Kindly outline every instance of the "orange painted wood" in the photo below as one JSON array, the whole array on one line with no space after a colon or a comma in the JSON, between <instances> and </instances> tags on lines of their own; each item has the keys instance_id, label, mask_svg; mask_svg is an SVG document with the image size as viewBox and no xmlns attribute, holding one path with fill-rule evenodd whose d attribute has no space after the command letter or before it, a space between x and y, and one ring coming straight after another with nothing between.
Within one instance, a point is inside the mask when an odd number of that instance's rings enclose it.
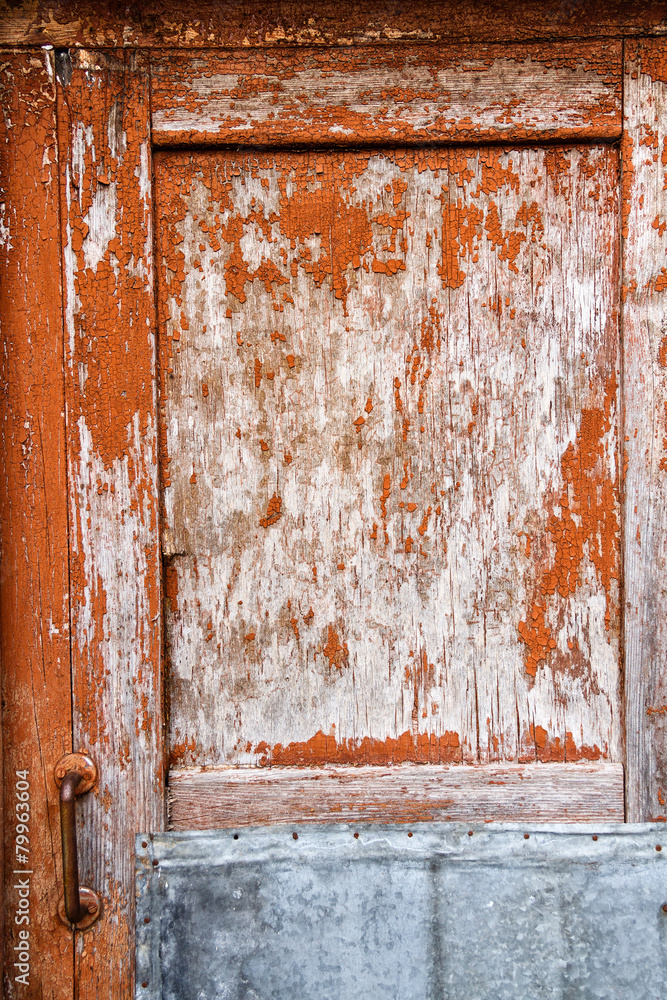
<instances>
[{"instance_id":1,"label":"orange painted wood","mask_svg":"<svg viewBox=\"0 0 667 1000\"><path fill-rule=\"evenodd\" d=\"M623 768L621 764L585 764L487 765L483 767L406 765L397 767L347 768L316 768L218 769L203 771L188 769L172 771L169 776L170 830L229 828L278 823L283 824L345 822L413 823L421 821L486 822L623 822L624 813Z\"/></svg>"},{"instance_id":2,"label":"orange painted wood","mask_svg":"<svg viewBox=\"0 0 667 1000\"><path fill-rule=\"evenodd\" d=\"M172 763L176 765L460 763L621 759L620 608L618 233L619 161L615 148L585 146L568 148L156 154L160 332L164 408L162 454Z\"/></svg>"},{"instance_id":3,"label":"orange painted wood","mask_svg":"<svg viewBox=\"0 0 667 1000\"><path fill-rule=\"evenodd\" d=\"M595 42L446 48L442 46L380 47L265 51L205 52L183 55L166 52L151 56L153 142L157 145L211 144L260 145L421 143L520 140L612 139L621 136L621 42Z\"/></svg>"},{"instance_id":4,"label":"orange painted wood","mask_svg":"<svg viewBox=\"0 0 667 1000\"><path fill-rule=\"evenodd\" d=\"M29 0L4 0L0 6L0 44L100 47L149 46L196 48L211 46L282 46L348 44L406 41L449 42L575 38L665 32L667 26L664 5L660 0L588 0L584 3L544 4L529 0L441 0L412 0L411 4L371 0L327 0L316 5L300 0L165 0L148 7L144 4L118 6L113 0L55 0L47 4Z\"/></svg>"},{"instance_id":5,"label":"orange painted wood","mask_svg":"<svg viewBox=\"0 0 667 1000\"><path fill-rule=\"evenodd\" d=\"M52 771L57 760L72 749L69 629L67 518L62 306L59 235L58 160L52 54L40 51L32 53L5 53L0 60L0 86L3 108L0 124L0 314L2 341L0 360L0 660L2 664L5 888L4 897L6 963L3 996L63 1000L72 996L73 938L56 916L61 882L59 804ZM17 829L17 771L29 771L29 845L16 836L26 836L23 824ZM15 979L22 972L14 967L20 930L29 930L30 971L28 985ZM20 898L17 885L28 877L29 924L16 922ZM31 876L15 875L16 870L31 870Z\"/></svg>"},{"instance_id":6,"label":"orange painted wood","mask_svg":"<svg viewBox=\"0 0 667 1000\"><path fill-rule=\"evenodd\" d=\"M625 492L624 558L625 566L625 610L624 614L628 820L632 821L667 820L667 270L667 40L627 42L624 86L623 195L623 321L625 434L624 452Z\"/></svg>"},{"instance_id":7,"label":"orange painted wood","mask_svg":"<svg viewBox=\"0 0 667 1000\"><path fill-rule=\"evenodd\" d=\"M65 315L71 568L73 702L75 742L86 747L99 768L99 789L94 801L85 804L86 818L80 839L81 877L103 895L104 916L85 936L77 953L76 984L78 998L126 998L132 995L134 910L134 836L137 830L160 830L164 822L160 653L161 612L158 531L156 429L155 340L153 295L151 165L146 61L140 54L78 51L58 54L58 106L61 158Z\"/></svg>"}]
</instances>

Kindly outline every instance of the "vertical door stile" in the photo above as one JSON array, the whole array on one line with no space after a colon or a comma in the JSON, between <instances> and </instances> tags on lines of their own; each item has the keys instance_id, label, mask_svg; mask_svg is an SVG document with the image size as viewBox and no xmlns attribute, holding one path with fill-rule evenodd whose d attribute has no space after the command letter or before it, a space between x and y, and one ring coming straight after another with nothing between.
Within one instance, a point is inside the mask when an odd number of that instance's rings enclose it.
<instances>
[{"instance_id":1,"label":"vertical door stile","mask_svg":"<svg viewBox=\"0 0 667 1000\"><path fill-rule=\"evenodd\" d=\"M624 73L623 198L622 207L623 270L622 303L625 429L623 464L625 471L624 575L625 579L624 614L626 713L626 819L631 822L665 820L667 813L667 680L664 667L667 650L667 322L664 297L667 290L667 46L664 39L627 40Z\"/></svg>"},{"instance_id":2,"label":"vertical door stile","mask_svg":"<svg viewBox=\"0 0 667 1000\"><path fill-rule=\"evenodd\" d=\"M65 432L59 231L58 162L52 54L41 50L4 52L0 71L3 111L0 120L0 318L3 346L0 356L0 448L4 465L0 481L0 660L2 664L5 870L4 917L5 974L2 994L11 998L28 995L57 1000L71 996L72 953L71 938L56 916L61 880L58 801L52 770L57 760L71 749L71 709ZM29 962L22 961L26 951L18 947L27 942Z\"/></svg>"},{"instance_id":3,"label":"vertical door stile","mask_svg":"<svg viewBox=\"0 0 667 1000\"><path fill-rule=\"evenodd\" d=\"M151 176L148 71L143 54L74 51L57 55L65 300L67 430L73 635L74 748L85 748L98 764L99 782L80 844L81 879L103 896L103 918L78 941L76 979L77 997L126 997L132 993L134 904L133 877L133 839L136 829L162 830L164 822L160 657L161 617L159 558Z\"/></svg>"}]
</instances>

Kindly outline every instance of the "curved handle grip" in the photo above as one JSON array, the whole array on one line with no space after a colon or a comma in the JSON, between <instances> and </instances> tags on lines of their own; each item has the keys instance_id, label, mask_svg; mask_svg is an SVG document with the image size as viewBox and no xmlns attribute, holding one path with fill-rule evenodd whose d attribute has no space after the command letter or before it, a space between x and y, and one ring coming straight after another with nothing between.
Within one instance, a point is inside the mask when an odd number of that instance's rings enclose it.
<instances>
[{"instance_id":1,"label":"curved handle grip","mask_svg":"<svg viewBox=\"0 0 667 1000\"><path fill-rule=\"evenodd\" d=\"M76 824L76 797L90 789L96 780L97 772L94 763L84 754L69 754L56 764L55 779L60 785L60 811L64 892L59 902L58 911L61 920L68 925L80 930L85 930L97 920L101 912L100 899L94 891L79 884Z\"/></svg>"}]
</instances>

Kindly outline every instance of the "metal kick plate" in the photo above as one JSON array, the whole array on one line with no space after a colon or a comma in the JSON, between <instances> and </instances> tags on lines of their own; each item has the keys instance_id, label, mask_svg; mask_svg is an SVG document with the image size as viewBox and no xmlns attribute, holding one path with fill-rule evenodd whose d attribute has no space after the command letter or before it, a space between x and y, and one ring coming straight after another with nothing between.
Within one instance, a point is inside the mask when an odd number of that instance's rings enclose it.
<instances>
[{"instance_id":1,"label":"metal kick plate","mask_svg":"<svg viewBox=\"0 0 667 1000\"><path fill-rule=\"evenodd\" d=\"M413 826L280 826L138 837L137 846L137 998L143 1000L463 1000L664 1000L667 993L667 830L663 825L468 826L426 823Z\"/></svg>"}]
</instances>

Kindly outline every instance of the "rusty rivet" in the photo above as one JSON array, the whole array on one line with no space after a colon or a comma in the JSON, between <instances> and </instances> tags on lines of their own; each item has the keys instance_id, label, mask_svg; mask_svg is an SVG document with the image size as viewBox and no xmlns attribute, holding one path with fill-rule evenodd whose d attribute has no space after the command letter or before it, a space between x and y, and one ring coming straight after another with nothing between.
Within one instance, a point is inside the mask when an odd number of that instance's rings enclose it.
<instances>
[{"instance_id":1,"label":"rusty rivet","mask_svg":"<svg viewBox=\"0 0 667 1000\"><path fill-rule=\"evenodd\" d=\"M293 831L292 836L294 840L298 840L298 835L295 831L294 833Z\"/></svg>"},{"instance_id":2,"label":"rusty rivet","mask_svg":"<svg viewBox=\"0 0 667 1000\"><path fill-rule=\"evenodd\" d=\"M525 840L529 839L530 835L531 834L526 833L525 832L524 837Z\"/></svg>"},{"instance_id":3,"label":"rusty rivet","mask_svg":"<svg viewBox=\"0 0 667 1000\"><path fill-rule=\"evenodd\" d=\"M359 838L359 833L357 832L354 833L354 838L357 839Z\"/></svg>"},{"instance_id":4,"label":"rusty rivet","mask_svg":"<svg viewBox=\"0 0 667 1000\"><path fill-rule=\"evenodd\" d=\"M156 859L154 859L152 863L154 867L157 867L159 865L159 861Z\"/></svg>"},{"instance_id":5,"label":"rusty rivet","mask_svg":"<svg viewBox=\"0 0 667 1000\"><path fill-rule=\"evenodd\" d=\"M408 832L408 837L410 837L410 839L413 835L412 831Z\"/></svg>"},{"instance_id":6,"label":"rusty rivet","mask_svg":"<svg viewBox=\"0 0 667 1000\"><path fill-rule=\"evenodd\" d=\"M142 844L142 848L147 848L148 845L146 841L143 841Z\"/></svg>"},{"instance_id":7,"label":"rusty rivet","mask_svg":"<svg viewBox=\"0 0 667 1000\"><path fill-rule=\"evenodd\" d=\"M144 920L145 925L150 923L150 917L145 917Z\"/></svg>"},{"instance_id":8,"label":"rusty rivet","mask_svg":"<svg viewBox=\"0 0 667 1000\"><path fill-rule=\"evenodd\" d=\"M598 839L598 835L593 835L592 838L593 841L597 841Z\"/></svg>"},{"instance_id":9,"label":"rusty rivet","mask_svg":"<svg viewBox=\"0 0 667 1000\"><path fill-rule=\"evenodd\" d=\"M667 913L667 903L664 903L662 907L663 912Z\"/></svg>"},{"instance_id":10,"label":"rusty rivet","mask_svg":"<svg viewBox=\"0 0 667 1000\"><path fill-rule=\"evenodd\" d=\"M655 850L659 852L662 850L662 846L657 844Z\"/></svg>"},{"instance_id":11,"label":"rusty rivet","mask_svg":"<svg viewBox=\"0 0 667 1000\"><path fill-rule=\"evenodd\" d=\"M239 835L238 834L234 834L233 837L234 840L238 840L239 839Z\"/></svg>"},{"instance_id":12,"label":"rusty rivet","mask_svg":"<svg viewBox=\"0 0 667 1000\"><path fill-rule=\"evenodd\" d=\"M144 981L141 985L142 985L142 988L146 988L148 987L148 983Z\"/></svg>"},{"instance_id":13,"label":"rusty rivet","mask_svg":"<svg viewBox=\"0 0 667 1000\"><path fill-rule=\"evenodd\" d=\"M468 831L468 836L471 837L473 836L473 831L471 830Z\"/></svg>"}]
</instances>

